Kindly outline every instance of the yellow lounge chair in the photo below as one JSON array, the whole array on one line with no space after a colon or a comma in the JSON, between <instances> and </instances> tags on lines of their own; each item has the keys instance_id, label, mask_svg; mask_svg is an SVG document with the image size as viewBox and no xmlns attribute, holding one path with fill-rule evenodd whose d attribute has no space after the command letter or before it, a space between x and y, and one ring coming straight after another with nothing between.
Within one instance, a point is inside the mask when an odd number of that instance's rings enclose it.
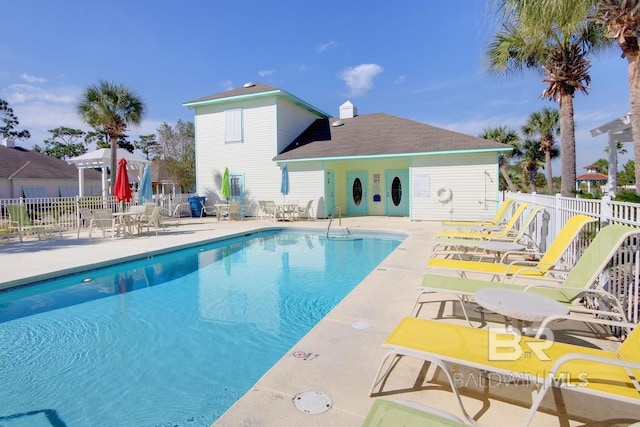
<instances>
[{"instance_id":1,"label":"yellow lounge chair","mask_svg":"<svg viewBox=\"0 0 640 427\"><path fill-rule=\"evenodd\" d=\"M623 322L627 322L621 303L618 298L596 285L600 276L618 250L629 241L632 250L637 252L638 239L640 229L620 224L612 224L602 228L572 268L568 271L558 272L566 275L564 279L528 276L526 286L514 283L520 276L518 271L510 277L512 283L496 282L432 274L425 274L419 294L412 310L413 315L418 315L423 302L422 297L427 294L441 293L455 296L461 304L465 318L471 324L464 303L468 302L475 292L480 289L495 287L520 290L541 294L567 305L570 311L584 313L603 315L618 318ZM606 304L604 309L596 309L584 308L577 305L586 295ZM562 318L558 316L549 320Z\"/></svg>"},{"instance_id":2,"label":"yellow lounge chair","mask_svg":"<svg viewBox=\"0 0 640 427\"><path fill-rule=\"evenodd\" d=\"M506 378L509 387L526 387L532 390L532 404L522 424L526 426L530 424L547 392L553 388L567 388L577 392L590 394L608 399L640 405L640 387L637 380L640 376L640 330L636 327L616 352L521 336L515 337L495 330L479 329L436 321L409 317L402 320L385 340L382 347L388 350L381 363L371 388L371 395L390 373L401 357L407 356L430 362L441 369L445 373L456 398L461 401L449 364L474 368L479 376L481 372L493 374L497 378ZM525 384L513 383L513 379Z\"/></svg>"},{"instance_id":3,"label":"yellow lounge chair","mask_svg":"<svg viewBox=\"0 0 640 427\"><path fill-rule=\"evenodd\" d=\"M495 215L493 219L488 221L442 221L443 226L469 227L470 226L499 226L504 223L511 207L515 204L516 200L510 198L506 198L500 206Z\"/></svg>"},{"instance_id":4,"label":"yellow lounge chair","mask_svg":"<svg viewBox=\"0 0 640 427\"><path fill-rule=\"evenodd\" d=\"M436 234L438 239L447 238L485 239L492 238L505 238L512 234L512 232L526 209L530 206L528 203L521 203L508 223L503 227L498 226L496 227L478 227L476 231L465 232L455 231L440 231ZM532 209L542 209L542 207L537 207L532 207Z\"/></svg>"},{"instance_id":5,"label":"yellow lounge chair","mask_svg":"<svg viewBox=\"0 0 640 427\"><path fill-rule=\"evenodd\" d=\"M502 261L497 263L469 260L434 257L429 258L427 265L430 269L443 270L452 270L458 272L461 277L465 277L468 272L491 274L492 280L503 281L508 277L516 273L522 276L534 276L541 277L546 275L553 269L557 269L565 253L571 244L587 224L597 221L595 217L579 214L570 218L563 227L545 253L540 257L539 261L518 260L508 263ZM507 253L503 256L503 260L511 254ZM541 255L528 252L527 255Z\"/></svg>"}]
</instances>

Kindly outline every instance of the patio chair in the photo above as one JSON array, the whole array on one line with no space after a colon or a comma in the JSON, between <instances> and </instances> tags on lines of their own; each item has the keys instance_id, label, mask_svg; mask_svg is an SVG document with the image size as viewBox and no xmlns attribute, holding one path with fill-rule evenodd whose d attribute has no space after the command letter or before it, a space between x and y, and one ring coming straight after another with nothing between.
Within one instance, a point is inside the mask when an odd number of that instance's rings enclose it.
<instances>
[{"instance_id":1,"label":"patio chair","mask_svg":"<svg viewBox=\"0 0 640 427\"><path fill-rule=\"evenodd\" d=\"M619 224L611 224L601 229L572 268L568 270L554 271L563 276L549 276L555 269L549 269L547 277L526 276L526 285L515 283L522 276L518 270L510 277L510 283L489 281L431 274L425 274L420 291L412 310L412 315L417 316L424 301L422 299L425 294L441 293L455 296L461 304L465 319L471 324L465 305L479 289L492 288L514 289L543 295L567 305L571 313L579 313L590 314L618 319L612 322L627 323L621 300L597 285L599 278L619 249L628 243L635 257L638 257L638 240L640 229ZM584 299L598 300L598 306L603 308L590 308L578 306ZM545 320L544 324L567 317L565 316L553 316ZM584 317L590 321L594 319Z\"/></svg>"},{"instance_id":2,"label":"patio chair","mask_svg":"<svg viewBox=\"0 0 640 427\"><path fill-rule=\"evenodd\" d=\"M101 231L104 237L106 237L107 233L111 234L112 240L119 231L117 219L113 214L113 212L109 209L98 209L93 212L92 219L90 220L89 231L89 238L92 239L93 230L97 229Z\"/></svg>"},{"instance_id":3,"label":"patio chair","mask_svg":"<svg viewBox=\"0 0 640 427\"><path fill-rule=\"evenodd\" d=\"M361 427L376 427L419 426L441 427L450 426L461 426L476 425L476 423L465 422L456 416L448 412L433 407L420 404L402 399L392 401L381 399L376 399L372 407L369 411Z\"/></svg>"},{"instance_id":4,"label":"patio chair","mask_svg":"<svg viewBox=\"0 0 640 427\"><path fill-rule=\"evenodd\" d=\"M79 208L78 211L79 216L79 220L77 230L77 237L79 240L80 232L83 226L85 227L89 227L90 223L91 220L93 216L92 214L92 210L88 208Z\"/></svg>"},{"instance_id":5,"label":"patio chair","mask_svg":"<svg viewBox=\"0 0 640 427\"><path fill-rule=\"evenodd\" d=\"M162 227L164 231L164 226L161 219L162 207L156 205L151 212L150 216L143 216L135 222L139 233L142 233L144 227L146 227L148 233L152 226L155 230L155 235L158 236L158 229Z\"/></svg>"},{"instance_id":6,"label":"patio chair","mask_svg":"<svg viewBox=\"0 0 640 427\"><path fill-rule=\"evenodd\" d=\"M429 269L455 271L462 277L466 277L467 273L482 273L492 275L492 280L503 281L508 277L518 272L520 276L529 276L543 277L553 270L556 271L561 268L560 264L566 251L587 224L597 222L596 218L580 214L571 217L566 223L544 254L527 251L519 253L539 258L539 261L517 260L508 263L504 262L515 252L506 252L498 263L490 262L433 257L429 259L427 265Z\"/></svg>"},{"instance_id":7,"label":"patio chair","mask_svg":"<svg viewBox=\"0 0 640 427\"><path fill-rule=\"evenodd\" d=\"M276 205L274 201L262 201L262 210L264 214L261 218L265 217L272 221L276 220L279 213L277 209L276 210Z\"/></svg>"},{"instance_id":8,"label":"patio chair","mask_svg":"<svg viewBox=\"0 0 640 427\"><path fill-rule=\"evenodd\" d=\"M242 207L241 202L236 200L237 201L230 201L228 207L227 216L229 220L240 220L243 218L242 213Z\"/></svg>"},{"instance_id":9,"label":"patio chair","mask_svg":"<svg viewBox=\"0 0 640 427\"><path fill-rule=\"evenodd\" d=\"M465 232L455 231L440 231L437 233L438 239L445 238L457 238L478 239L501 238L505 238L511 235L517 224L524 212L530 205L527 203L521 203L516 210L508 223L504 226L486 226L478 227L474 230ZM541 209L542 207L535 205L531 209Z\"/></svg>"},{"instance_id":10,"label":"patio chair","mask_svg":"<svg viewBox=\"0 0 640 427\"><path fill-rule=\"evenodd\" d=\"M176 204L172 212L168 213L163 209L163 213L161 219L162 223L164 224L171 223L175 223L176 227L180 224L181 218L181 211L182 205L180 204Z\"/></svg>"},{"instance_id":11,"label":"patio chair","mask_svg":"<svg viewBox=\"0 0 640 427\"><path fill-rule=\"evenodd\" d=\"M38 224L35 224L30 217L26 206L21 204L6 205L6 207L9 218L8 226L10 231L17 232L20 242L34 233L37 235L39 241L41 237L41 231L46 231L50 226Z\"/></svg>"},{"instance_id":12,"label":"patio chair","mask_svg":"<svg viewBox=\"0 0 640 427\"><path fill-rule=\"evenodd\" d=\"M300 219L305 218L310 221L316 219L314 214L313 207L313 200L309 200L306 205L307 206L302 207L298 206L294 212L294 219Z\"/></svg>"},{"instance_id":13,"label":"patio chair","mask_svg":"<svg viewBox=\"0 0 640 427\"><path fill-rule=\"evenodd\" d=\"M518 345L514 345L514 336L502 337L507 334L495 330L479 329L432 320L409 317L402 319L381 345L389 351L384 355L370 391L371 396L378 386L384 387L386 379L404 356L431 363L427 379L420 378L420 383L432 380L437 368L444 372L454 396L460 401L458 389L459 382L453 381L452 364L458 372L463 366L472 369L469 375L488 375L496 381L504 377L505 387L517 387L519 383L532 392L532 403L521 425L529 425L534 417L547 393L554 388L567 389L616 401L640 405L640 387L637 381L640 376L640 328L635 328L617 350L613 351L539 339L518 335ZM502 346L505 342L512 345L506 352ZM563 407L562 413L567 414Z\"/></svg>"},{"instance_id":14,"label":"patio chair","mask_svg":"<svg viewBox=\"0 0 640 427\"><path fill-rule=\"evenodd\" d=\"M442 221L443 226L469 227L470 226L474 227L481 226L498 226L502 225L505 221L510 209L517 201L513 199L509 198L503 201L496 213L493 219L488 221Z\"/></svg>"}]
</instances>

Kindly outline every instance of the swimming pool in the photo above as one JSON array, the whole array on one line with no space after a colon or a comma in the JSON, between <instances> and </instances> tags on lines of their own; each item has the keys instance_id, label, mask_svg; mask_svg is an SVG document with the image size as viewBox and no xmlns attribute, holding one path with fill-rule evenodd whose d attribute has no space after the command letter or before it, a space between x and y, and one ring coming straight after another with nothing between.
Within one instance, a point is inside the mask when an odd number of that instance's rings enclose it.
<instances>
[{"instance_id":1,"label":"swimming pool","mask_svg":"<svg viewBox=\"0 0 640 427\"><path fill-rule=\"evenodd\" d=\"M368 234L328 240L320 233L275 230L261 232L96 270L71 275L41 284L0 293L0 354L3 360L0 375L0 424L38 426L208 426L238 399L307 332L400 243L404 236Z\"/></svg>"}]
</instances>

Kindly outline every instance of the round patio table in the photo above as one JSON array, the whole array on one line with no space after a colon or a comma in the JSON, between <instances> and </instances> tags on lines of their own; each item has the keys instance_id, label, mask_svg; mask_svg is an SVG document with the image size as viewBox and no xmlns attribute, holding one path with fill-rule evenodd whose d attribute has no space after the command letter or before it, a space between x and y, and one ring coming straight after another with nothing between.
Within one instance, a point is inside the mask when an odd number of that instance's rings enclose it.
<instances>
[{"instance_id":1,"label":"round patio table","mask_svg":"<svg viewBox=\"0 0 640 427\"><path fill-rule=\"evenodd\" d=\"M486 288L475 291L475 300L482 307L509 318L514 319L531 322L541 322L546 318L553 315L565 315L569 313L569 309L564 305L559 302L547 297L524 291L498 288Z\"/></svg>"}]
</instances>

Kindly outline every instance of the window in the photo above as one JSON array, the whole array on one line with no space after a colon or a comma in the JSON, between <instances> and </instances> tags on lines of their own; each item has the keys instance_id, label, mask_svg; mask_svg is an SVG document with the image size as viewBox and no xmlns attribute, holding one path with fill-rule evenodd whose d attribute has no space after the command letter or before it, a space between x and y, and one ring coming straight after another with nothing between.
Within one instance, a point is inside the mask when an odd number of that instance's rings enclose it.
<instances>
[{"instance_id":1,"label":"window","mask_svg":"<svg viewBox=\"0 0 640 427\"><path fill-rule=\"evenodd\" d=\"M225 142L238 142L242 141L242 109L234 109L232 110L225 110L225 129L226 133Z\"/></svg>"},{"instance_id":2,"label":"window","mask_svg":"<svg viewBox=\"0 0 640 427\"><path fill-rule=\"evenodd\" d=\"M24 197L27 198L44 198L48 197L47 192L44 186L23 186L22 188Z\"/></svg>"}]
</instances>

